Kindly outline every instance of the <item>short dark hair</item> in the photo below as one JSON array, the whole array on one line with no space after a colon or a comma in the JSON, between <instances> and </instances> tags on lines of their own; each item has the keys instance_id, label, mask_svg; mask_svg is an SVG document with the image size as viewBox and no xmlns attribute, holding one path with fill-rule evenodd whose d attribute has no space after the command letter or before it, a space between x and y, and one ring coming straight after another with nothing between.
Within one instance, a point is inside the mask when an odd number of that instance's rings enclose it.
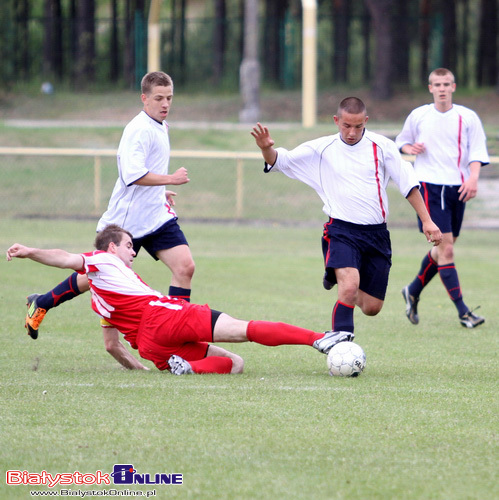
<instances>
[{"instance_id":1,"label":"short dark hair","mask_svg":"<svg viewBox=\"0 0 499 500\"><path fill-rule=\"evenodd\" d=\"M97 234L94 244L95 248L99 250L107 251L110 243L112 242L118 246L120 245L123 238L123 234L129 235L131 239L133 238L132 234L126 230L115 224L110 224Z\"/></svg>"},{"instance_id":2,"label":"short dark hair","mask_svg":"<svg viewBox=\"0 0 499 500\"><path fill-rule=\"evenodd\" d=\"M337 115L341 117L342 111L350 114L356 114L367 113L366 107L363 101L356 97L348 97L343 99L340 104L338 108Z\"/></svg>"},{"instance_id":3,"label":"short dark hair","mask_svg":"<svg viewBox=\"0 0 499 500\"><path fill-rule=\"evenodd\" d=\"M173 90L173 81L171 77L165 73L160 71L156 71L147 73L142 79L141 84L141 93L147 95L151 93L153 87L158 86L162 86L166 87L171 86Z\"/></svg>"},{"instance_id":4,"label":"short dark hair","mask_svg":"<svg viewBox=\"0 0 499 500\"><path fill-rule=\"evenodd\" d=\"M435 76L441 76L439 77L445 76L449 76L451 77L453 82L455 82L455 78L454 75L449 69L445 68L437 68L430 73L429 78L429 83L431 86L432 82L432 78Z\"/></svg>"}]
</instances>

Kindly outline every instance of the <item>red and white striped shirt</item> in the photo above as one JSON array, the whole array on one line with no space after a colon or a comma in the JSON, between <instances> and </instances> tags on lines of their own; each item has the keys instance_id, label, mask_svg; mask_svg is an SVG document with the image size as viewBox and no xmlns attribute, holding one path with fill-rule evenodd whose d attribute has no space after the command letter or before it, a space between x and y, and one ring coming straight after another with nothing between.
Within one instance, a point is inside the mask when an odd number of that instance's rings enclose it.
<instances>
[{"instance_id":1,"label":"red and white striped shirt","mask_svg":"<svg viewBox=\"0 0 499 500\"><path fill-rule=\"evenodd\" d=\"M98 315L122 333L127 341L136 349L136 344L135 340L145 308L152 303L159 301L172 304L179 301L163 295L159 292L149 287L131 268L127 267L119 257L104 251L95 251L82 254L84 261L84 268L89 280L92 298L92 308Z\"/></svg>"}]
</instances>

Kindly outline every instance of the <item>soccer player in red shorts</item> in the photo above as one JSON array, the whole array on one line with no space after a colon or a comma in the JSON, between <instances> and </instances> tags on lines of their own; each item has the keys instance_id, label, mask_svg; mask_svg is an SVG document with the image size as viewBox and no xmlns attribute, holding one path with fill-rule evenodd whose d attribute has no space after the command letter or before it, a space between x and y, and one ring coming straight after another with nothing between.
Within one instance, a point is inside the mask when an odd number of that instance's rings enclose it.
<instances>
[{"instance_id":1,"label":"soccer player in red shorts","mask_svg":"<svg viewBox=\"0 0 499 500\"><path fill-rule=\"evenodd\" d=\"M241 357L211 342L229 342L233 343L250 341L269 346L287 345L309 345L326 354L337 342L354 340L353 332L331 332L321 333L287 324L262 321L243 321L212 309L207 305L196 305L182 299L165 296L149 287L132 269L135 253L130 233L116 225L110 225L97 234L95 242L96 251L80 254L69 253L63 250L30 248L16 243L7 250L7 260L14 258L27 258L49 266L71 269L87 275L92 297L92 308L100 317L107 351L125 367L131 369L146 369L122 344L119 337L120 332L134 349L138 349L140 356L153 362L159 370L168 370L177 375L192 373L241 373L245 364Z\"/></svg>"}]
</instances>

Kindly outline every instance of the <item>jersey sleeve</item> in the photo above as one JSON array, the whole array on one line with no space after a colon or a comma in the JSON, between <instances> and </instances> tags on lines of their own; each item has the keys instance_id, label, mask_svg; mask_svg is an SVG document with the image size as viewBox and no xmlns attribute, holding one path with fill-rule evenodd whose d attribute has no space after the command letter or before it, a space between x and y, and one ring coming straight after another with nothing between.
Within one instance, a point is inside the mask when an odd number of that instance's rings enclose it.
<instances>
[{"instance_id":1,"label":"jersey sleeve","mask_svg":"<svg viewBox=\"0 0 499 500\"><path fill-rule=\"evenodd\" d=\"M391 141L387 141L385 145L385 167L390 177L397 186L400 192L404 197L408 196L411 190L415 187L419 187L419 183L413 167L411 163L403 159L395 144Z\"/></svg>"},{"instance_id":2,"label":"jersey sleeve","mask_svg":"<svg viewBox=\"0 0 499 500\"><path fill-rule=\"evenodd\" d=\"M407 118L404 123L402 131L396 136L395 141L396 146L400 150L403 146L417 142L415 137L414 118L414 113L411 113Z\"/></svg>"},{"instance_id":3,"label":"jersey sleeve","mask_svg":"<svg viewBox=\"0 0 499 500\"><path fill-rule=\"evenodd\" d=\"M308 185L317 191L321 189L320 182L320 156L318 148L318 141L310 141L300 145L289 151L283 148L277 148L277 159L273 166L266 165L266 171L275 172L280 172L292 179L301 181Z\"/></svg>"},{"instance_id":4,"label":"jersey sleeve","mask_svg":"<svg viewBox=\"0 0 499 500\"><path fill-rule=\"evenodd\" d=\"M151 140L150 135L146 129L136 129L125 131L121 141L118 153L118 164L119 174L124 184L128 187L144 176L149 172L146 166L147 155L151 145Z\"/></svg>"},{"instance_id":5,"label":"jersey sleeve","mask_svg":"<svg viewBox=\"0 0 499 500\"><path fill-rule=\"evenodd\" d=\"M468 163L476 161L480 162L482 166L489 164L490 161L486 144L486 136L480 119L475 112L471 111L470 116L470 128L468 137L469 145Z\"/></svg>"}]
</instances>

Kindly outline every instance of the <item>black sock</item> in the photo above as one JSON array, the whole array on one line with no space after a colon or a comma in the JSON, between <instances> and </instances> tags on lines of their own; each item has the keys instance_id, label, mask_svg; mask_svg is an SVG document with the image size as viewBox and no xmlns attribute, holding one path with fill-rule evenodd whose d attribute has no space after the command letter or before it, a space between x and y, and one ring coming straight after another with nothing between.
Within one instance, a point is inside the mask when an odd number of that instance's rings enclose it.
<instances>
[{"instance_id":1,"label":"black sock","mask_svg":"<svg viewBox=\"0 0 499 500\"><path fill-rule=\"evenodd\" d=\"M192 289L188 289L170 285L168 294L169 296L185 300L185 301L190 302L191 290Z\"/></svg>"}]
</instances>

